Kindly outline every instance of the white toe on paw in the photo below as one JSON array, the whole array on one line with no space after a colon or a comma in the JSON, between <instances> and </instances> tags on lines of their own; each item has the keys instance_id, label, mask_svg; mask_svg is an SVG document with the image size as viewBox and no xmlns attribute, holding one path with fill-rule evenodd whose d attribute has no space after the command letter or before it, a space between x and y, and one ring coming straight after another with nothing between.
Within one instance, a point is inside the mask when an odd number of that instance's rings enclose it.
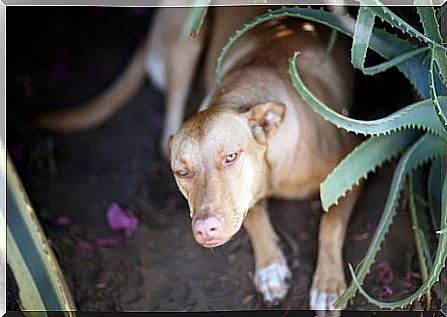
<instances>
[{"instance_id":1,"label":"white toe on paw","mask_svg":"<svg viewBox=\"0 0 447 317\"><path fill-rule=\"evenodd\" d=\"M283 256L281 259L263 268L259 269L255 272L254 281L257 291L261 293L263 297L265 303L269 306L274 306L279 304L281 300L283 300L287 293L289 286L287 280L291 278L291 273L289 269L285 258Z\"/></svg>"},{"instance_id":2,"label":"white toe on paw","mask_svg":"<svg viewBox=\"0 0 447 317\"><path fill-rule=\"evenodd\" d=\"M310 309L316 311L318 316L340 316L340 308L335 308L334 303L339 296L339 294L335 293L328 293L312 288L310 292Z\"/></svg>"}]
</instances>

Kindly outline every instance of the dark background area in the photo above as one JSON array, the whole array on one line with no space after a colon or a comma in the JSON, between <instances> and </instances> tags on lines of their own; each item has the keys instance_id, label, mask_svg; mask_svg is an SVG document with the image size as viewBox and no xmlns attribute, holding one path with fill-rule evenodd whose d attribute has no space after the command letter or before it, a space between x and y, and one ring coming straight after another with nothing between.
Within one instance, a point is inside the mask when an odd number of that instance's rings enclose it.
<instances>
[{"instance_id":1,"label":"dark background area","mask_svg":"<svg viewBox=\"0 0 447 317\"><path fill-rule=\"evenodd\" d=\"M7 7L7 147L56 255L79 310L123 311L188 310L233 310L265 308L252 286L253 262L249 240L243 229L229 244L212 250L202 248L194 242L186 203L177 190L167 164L161 157L158 150L160 133L163 126L163 95L148 82L126 108L100 127L81 133L53 134L36 129L24 120L24 115L44 110L63 108L86 101L105 89L121 72L133 51L146 34L154 9L143 8L65 7ZM317 233L321 207L316 196L304 201L272 201L270 207L272 220L281 237L293 275L290 292L279 308L308 309L308 293L317 253ZM386 295L380 281L380 267L374 267L365 286L375 296L388 300L400 298L415 289L420 284L409 216L403 205L376 262L385 263L393 271L392 294ZM345 260L357 265L364 254L383 208L393 169L392 161L369 178L350 223L349 232L345 247ZM415 96L403 76L393 70L374 77L357 76L356 108L354 116L365 119L378 118L410 102ZM114 201L130 211L140 219L140 226L133 234L113 247L95 246L96 239L112 235L106 221L106 208ZM17 309L17 295L12 276L8 274L8 309ZM362 310L375 308L358 296L349 308ZM70 225L61 226L56 223L61 216L71 219ZM369 56L371 64L380 60L376 56ZM411 18L414 12L402 10ZM430 308L437 309L435 301Z\"/></svg>"}]
</instances>

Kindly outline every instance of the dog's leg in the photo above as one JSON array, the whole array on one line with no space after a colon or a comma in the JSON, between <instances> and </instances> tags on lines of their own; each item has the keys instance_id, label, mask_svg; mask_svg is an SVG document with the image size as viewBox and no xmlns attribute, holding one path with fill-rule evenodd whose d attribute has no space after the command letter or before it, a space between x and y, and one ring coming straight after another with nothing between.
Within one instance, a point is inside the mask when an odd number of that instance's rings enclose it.
<instances>
[{"instance_id":1,"label":"dog's leg","mask_svg":"<svg viewBox=\"0 0 447 317\"><path fill-rule=\"evenodd\" d=\"M291 273L287 265L286 259L278 245L279 239L272 226L268 214L266 201L264 200L249 210L248 214L244 221L244 226L250 238L254 252L255 262L255 271L254 282L257 290L261 293L266 304L270 306L277 305L286 295L289 287L287 280L291 277Z\"/></svg>"},{"instance_id":2,"label":"dog's leg","mask_svg":"<svg viewBox=\"0 0 447 317\"><path fill-rule=\"evenodd\" d=\"M346 284L344 276L344 268L342 256L342 250L349 218L360 190L360 185L347 194L348 195L341 200L338 205L330 208L328 212L323 214L320 224L319 239L319 250L317 264L310 293L310 308L313 310L325 311L330 310L334 310L333 302L346 290Z\"/></svg>"},{"instance_id":3,"label":"dog's leg","mask_svg":"<svg viewBox=\"0 0 447 317\"><path fill-rule=\"evenodd\" d=\"M166 111L164 128L161 139L161 146L162 154L167 158L169 154L168 151L168 138L177 131L183 120L185 104L187 99L196 70L198 62L203 46L205 38L206 24L203 28L196 38L184 38L180 35L177 42L173 45L168 62L166 65L167 83L166 99Z\"/></svg>"}]
</instances>

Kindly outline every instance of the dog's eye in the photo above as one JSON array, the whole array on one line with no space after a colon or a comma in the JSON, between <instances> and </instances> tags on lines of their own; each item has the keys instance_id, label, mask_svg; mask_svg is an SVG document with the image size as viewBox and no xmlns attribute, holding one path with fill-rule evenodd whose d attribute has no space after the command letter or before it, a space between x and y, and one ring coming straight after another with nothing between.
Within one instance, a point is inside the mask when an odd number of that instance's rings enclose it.
<instances>
[{"instance_id":1,"label":"dog's eye","mask_svg":"<svg viewBox=\"0 0 447 317\"><path fill-rule=\"evenodd\" d=\"M191 176L193 174L187 170L182 169L180 170L175 171L175 173L178 177L183 178L187 178Z\"/></svg>"},{"instance_id":2,"label":"dog's eye","mask_svg":"<svg viewBox=\"0 0 447 317\"><path fill-rule=\"evenodd\" d=\"M232 153L228 154L225 158L224 163L226 165L230 164L236 161L239 155L237 152Z\"/></svg>"}]
</instances>

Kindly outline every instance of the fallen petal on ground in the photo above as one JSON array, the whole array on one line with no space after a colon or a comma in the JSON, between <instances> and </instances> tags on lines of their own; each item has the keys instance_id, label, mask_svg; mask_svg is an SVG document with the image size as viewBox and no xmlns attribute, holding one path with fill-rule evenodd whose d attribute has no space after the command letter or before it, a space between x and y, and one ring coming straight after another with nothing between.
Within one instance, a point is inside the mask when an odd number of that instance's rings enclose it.
<instances>
[{"instance_id":1,"label":"fallen petal on ground","mask_svg":"<svg viewBox=\"0 0 447 317\"><path fill-rule=\"evenodd\" d=\"M111 229L115 231L119 231L124 230L128 233L130 233L134 231L138 228L139 222L137 218L123 210L117 203L113 203L108 207L107 214L107 218L108 224Z\"/></svg>"},{"instance_id":2,"label":"fallen petal on ground","mask_svg":"<svg viewBox=\"0 0 447 317\"><path fill-rule=\"evenodd\" d=\"M394 276L394 272L389 262L385 261L380 261L376 266L376 280L378 284L385 285L385 286L390 284L393 280Z\"/></svg>"}]
</instances>

